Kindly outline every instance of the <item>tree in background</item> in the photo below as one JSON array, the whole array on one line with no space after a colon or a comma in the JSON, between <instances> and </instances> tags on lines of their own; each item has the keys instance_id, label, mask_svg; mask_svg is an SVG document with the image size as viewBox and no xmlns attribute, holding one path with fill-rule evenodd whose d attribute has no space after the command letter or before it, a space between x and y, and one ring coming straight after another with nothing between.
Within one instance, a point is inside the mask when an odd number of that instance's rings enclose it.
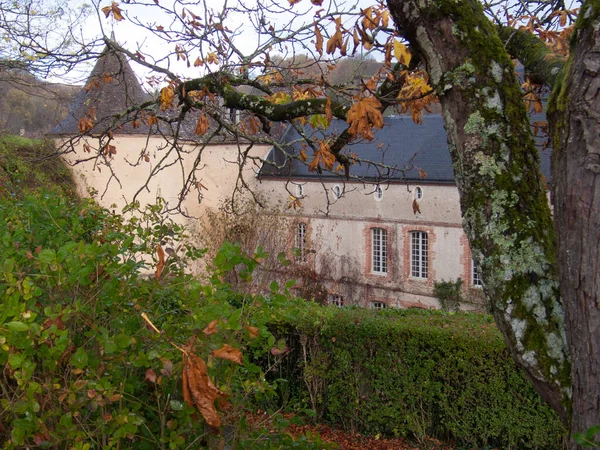
<instances>
[{"instance_id":1,"label":"tree in background","mask_svg":"<svg viewBox=\"0 0 600 450\"><path fill-rule=\"evenodd\" d=\"M416 122L437 97L441 103L459 192L464 226L484 282L484 291L509 348L540 394L576 432L596 424L599 414L600 339L595 331L600 326L598 261L600 236L598 189L598 106L597 102L599 2L583 2L576 24L577 5L536 1L488 5L472 0L389 0L361 9L322 0L260 0L253 7L237 1L220 8L176 2L170 7L158 1L100 5L107 20L133 25L165 44L146 50L137 42L120 44L106 35L102 38L110 50L120 52L153 73L152 83L160 88L160 97L130 109L117 119L149 125L152 134L160 123L168 125L175 137L185 120L194 120L196 135L205 140L224 134L235 135L243 142L273 144L289 158L298 158L316 172L329 171L350 179L350 166L364 161L347 150L346 144L358 139L372 139L374 130L383 126L382 114L391 107L411 114ZM555 223L550 213L527 110L541 111L540 89L535 83L547 85L554 91L549 103L550 139L554 152L553 185ZM373 75L352 86L331 84L327 76L339 57L360 52L382 55L384 66ZM296 156L267 134L275 121L298 129L305 138L306 150ZM339 135L315 141L303 130L306 123L323 128L335 117L349 124ZM98 155L113 141L110 125L95 131ZM511 56L520 59L531 78L522 81L525 93L517 80ZM255 46L248 50L248 38L237 25L243 16L254 30ZM239 123L222 114L222 106L248 113ZM289 79L290 64L282 68L277 62L293 60L307 54ZM181 192L197 188L199 181L190 173ZM198 76L186 77L176 64L195 69ZM87 134L94 124L82 116L81 131ZM322 72L320 78L306 73L308 68ZM218 133L208 133L209 123L216 124Z\"/></svg>"}]
</instances>

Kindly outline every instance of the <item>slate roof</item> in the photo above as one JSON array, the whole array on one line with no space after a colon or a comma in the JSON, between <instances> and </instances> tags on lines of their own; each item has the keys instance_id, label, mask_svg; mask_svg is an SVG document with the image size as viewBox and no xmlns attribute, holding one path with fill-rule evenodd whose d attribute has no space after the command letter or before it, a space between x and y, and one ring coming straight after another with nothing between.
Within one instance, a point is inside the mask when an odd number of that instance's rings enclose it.
<instances>
[{"instance_id":1,"label":"slate roof","mask_svg":"<svg viewBox=\"0 0 600 450\"><path fill-rule=\"evenodd\" d=\"M79 121L87 115L95 115L94 126L90 133L97 133L103 131L113 120L112 116L123 112L128 108L150 100L150 95L143 90L135 74L124 56L106 48L98 59L82 90L78 94L66 118L53 129L51 134L72 135L79 133ZM132 134L147 134L149 128L143 124L138 128L134 128L129 124L125 124L121 120L119 133Z\"/></svg>"},{"instance_id":2,"label":"slate roof","mask_svg":"<svg viewBox=\"0 0 600 450\"><path fill-rule=\"evenodd\" d=\"M385 125L382 129L375 132L375 138L372 142L364 141L348 145L347 151L357 154L360 158L377 163L381 163L397 168L397 172L380 173L373 164L355 164L350 167L350 175L369 180L385 179L398 182L409 182L454 184L454 174L447 142L447 135L443 125L443 119L440 114L423 115L423 123L419 125L415 124L410 116L392 116L384 118ZM308 171L307 165L297 160L287 160L280 150L273 148L267 156L267 161L260 170L259 177L269 178L320 179L338 179L343 175L326 172L320 174ZM283 142L290 144L289 153L298 156L302 147L300 135L290 126L283 136ZM345 122L338 120L333 120L327 132L312 130L310 126L305 127L305 133L320 138L340 132L347 126ZM540 152L542 174L550 181L550 150L545 150ZM421 178L419 168L428 174L425 179ZM313 154L309 149L307 155Z\"/></svg>"}]
</instances>

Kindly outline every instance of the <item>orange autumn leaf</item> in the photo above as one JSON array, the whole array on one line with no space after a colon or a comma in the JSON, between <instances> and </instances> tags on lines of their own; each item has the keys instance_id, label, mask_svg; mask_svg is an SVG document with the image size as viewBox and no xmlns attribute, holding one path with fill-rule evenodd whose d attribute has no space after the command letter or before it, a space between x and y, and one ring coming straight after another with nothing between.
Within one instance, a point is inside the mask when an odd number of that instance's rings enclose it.
<instances>
[{"instance_id":1,"label":"orange autumn leaf","mask_svg":"<svg viewBox=\"0 0 600 450\"><path fill-rule=\"evenodd\" d=\"M255 338L259 337L259 330L257 327L249 326L247 326L243 327L247 330L251 338Z\"/></svg>"},{"instance_id":2,"label":"orange autumn leaf","mask_svg":"<svg viewBox=\"0 0 600 450\"><path fill-rule=\"evenodd\" d=\"M174 100L175 94L174 90L170 87L165 87L161 89L160 94L160 101L161 111L164 111L171 108Z\"/></svg>"},{"instance_id":3,"label":"orange autumn leaf","mask_svg":"<svg viewBox=\"0 0 600 450\"><path fill-rule=\"evenodd\" d=\"M315 39L316 37L315 46L317 51L322 57L323 53L323 48L324 40L322 35L316 22L315 21L314 27Z\"/></svg>"},{"instance_id":4,"label":"orange autumn leaf","mask_svg":"<svg viewBox=\"0 0 600 450\"><path fill-rule=\"evenodd\" d=\"M329 145L325 142L320 142L319 149L315 154L313 159L309 165L307 169L311 172L317 171L320 166L328 170L332 170L335 162L335 156L331 153Z\"/></svg>"},{"instance_id":5,"label":"orange autumn leaf","mask_svg":"<svg viewBox=\"0 0 600 450\"><path fill-rule=\"evenodd\" d=\"M200 135L205 135L208 130L209 126L209 122L207 117L203 114L202 113L198 119L195 130L195 134Z\"/></svg>"},{"instance_id":6,"label":"orange autumn leaf","mask_svg":"<svg viewBox=\"0 0 600 450\"><path fill-rule=\"evenodd\" d=\"M157 251L158 261L156 268L155 275L155 279L159 279L162 274L164 270L165 264L165 253L160 243L157 247Z\"/></svg>"},{"instance_id":7,"label":"orange autumn leaf","mask_svg":"<svg viewBox=\"0 0 600 450\"><path fill-rule=\"evenodd\" d=\"M183 362L183 376L182 376L184 400L191 406L196 407L208 424L213 427L219 427L221 424L221 419L215 407L215 400L225 397L224 393L216 388L209 378L206 363L197 355L190 353L184 355Z\"/></svg>"},{"instance_id":8,"label":"orange autumn leaf","mask_svg":"<svg viewBox=\"0 0 600 450\"><path fill-rule=\"evenodd\" d=\"M414 199L412 204L413 212L416 215L418 213L420 214L421 213L419 204L416 199Z\"/></svg>"},{"instance_id":9,"label":"orange autumn leaf","mask_svg":"<svg viewBox=\"0 0 600 450\"><path fill-rule=\"evenodd\" d=\"M243 357L240 350L231 346L227 344L223 344L223 347L219 349L212 352L213 356L217 358L228 360L236 363L242 365L243 361Z\"/></svg>"},{"instance_id":10,"label":"orange autumn leaf","mask_svg":"<svg viewBox=\"0 0 600 450\"><path fill-rule=\"evenodd\" d=\"M203 331L203 333L207 336L209 336L218 332L217 327L217 326L219 322L217 319L215 319L207 325L207 326Z\"/></svg>"},{"instance_id":11,"label":"orange autumn leaf","mask_svg":"<svg viewBox=\"0 0 600 450\"><path fill-rule=\"evenodd\" d=\"M155 115L151 114L150 114L147 121L147 124L150 126L158 124L158 119Z\"/></svg>"},{"instance_id":12,"label":"orange autumn leaf","mask_svg":"<svg viewBox=\"0 0 600 450\"><path fill-rule=\"evenodd\" d=\"M119 7L117 2L112 2L111 6L107 6L102 8L102 12L104 13L106 18L108 18L111 13L113 14L113 18L117 21L125 20L124 19L121 9Z\"/></svg>"},{"instance_id":13,"label":"orange autumn leaf","mask_svg":"<svg viewBox=\"0 0 600 450\"><path fill-rule=\"evenodd\" d=\"M350 107L347 116L347 121L350 126L349 133L354 136L359 136L369 140L374 140L373 128L381 129L384 125L383 116L381 110L382 105L375 97L367 97L361 99L356 103Z\"/></svg>"},{"instance_id":14,"label":"orange autumn leaf","mask_svg":"<svg viewBox=\"0 0 600 450\"><path fill-rule=\"evenodd\" d=\"M90 131L93 127L93 121L88 117L85 118L79 120L79 130L82 134L83 133Z\"/></svg>"}]
</instances>

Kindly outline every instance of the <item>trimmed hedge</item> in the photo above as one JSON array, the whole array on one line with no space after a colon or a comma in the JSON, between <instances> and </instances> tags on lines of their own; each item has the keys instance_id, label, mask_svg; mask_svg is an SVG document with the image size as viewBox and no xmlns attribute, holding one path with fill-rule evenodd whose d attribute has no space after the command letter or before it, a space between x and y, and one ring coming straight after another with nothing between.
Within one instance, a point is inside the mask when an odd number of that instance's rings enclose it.
<instances>
[{"instance_id":1,"label":"trimmed hedge","mask_svg":"<svg viewBox=\"0 0 600 450\"><path fill-rule=\"evenodd\" d=\"M288 380L289 394L296 400L310 402L318 415L348 431L358 431L369 434L408 435L419 439L427 435L458 442L471 448L497 447L504 448L562 448L566 433L554 411L544 404L512 360L490 316L464 313L451 314L438 311L341 309L310 305L300 310L282 310L274 326L280 336L286 338L292 360L279 376Z\"/></svg>"}]
</instances>

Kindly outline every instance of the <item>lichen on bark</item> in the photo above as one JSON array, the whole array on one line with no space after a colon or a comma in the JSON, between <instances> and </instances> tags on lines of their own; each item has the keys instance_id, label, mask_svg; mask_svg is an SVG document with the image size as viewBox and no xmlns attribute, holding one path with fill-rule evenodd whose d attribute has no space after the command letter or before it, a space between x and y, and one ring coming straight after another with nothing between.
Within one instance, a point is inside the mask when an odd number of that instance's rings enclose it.
<instances>
[{"instance_id":1,"label":"lichen on bark","mask_svg":"<svg viewBox=\"0 0 600 450\"><path fill-rule=\"evenodd\" d=\"M570 371L556 271L555 237L544 184L540 175L538 151L534 144L519 85L515 77L513 65L496 31L475 0L388 0L388 6L399 28L425 63L434 87L440 98L461 202L464 227L476 259L482 270L485 292L507 344L541 395L567 420L570 395Z\"/></svg>"}]
</instances>

